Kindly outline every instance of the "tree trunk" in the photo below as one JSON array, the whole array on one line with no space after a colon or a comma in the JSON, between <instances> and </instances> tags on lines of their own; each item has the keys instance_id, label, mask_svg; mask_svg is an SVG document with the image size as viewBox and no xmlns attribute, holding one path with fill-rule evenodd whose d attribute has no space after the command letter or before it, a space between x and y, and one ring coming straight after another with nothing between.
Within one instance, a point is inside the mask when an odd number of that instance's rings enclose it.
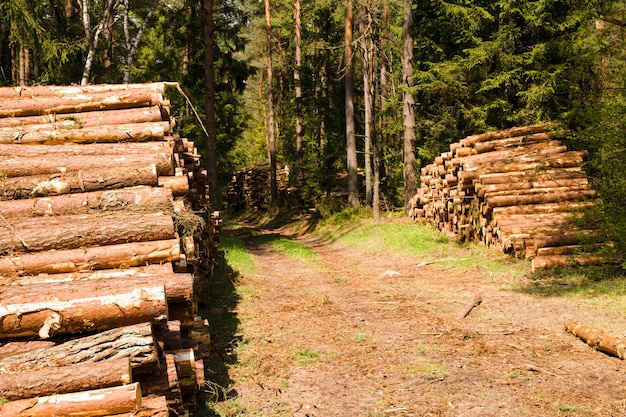
<instances>
[{"instance_id":1,"label":"tree trunk","mask_svg":"<svg viewBox=\"0 0 626 417\"><path fill-rule=\"evenodd\" d=\"M112 126L103 126L88 128L58 130L58 129L39 130L34 132L17 133L11 130L0 131L0 143L7 144L43 144L48 145L74 143L108 143L154 141L163 141L170 128L169 122L154 122L152 123L130 124L123 124Z\"/></svg>"},{"instance_id":2,"label":"tree trunk","mask_svg":"<svg viewBox=\"0 0 626 417\"><path fill-rule=\"evenodd\" d=\"M374 139L375 129L374 107L375 97L374 99L373 60L373 52L370 48L370 44L373 31L370 12L365 5L362 5L359 12L359 20L360 44L362 60L362 70L364 97L365 132L364 145L366 205L373 206L372 160L372 143Z\"/></svg>"},{"instance_id":3,"label":"tree trunk","mask_svg":"<svg viewBox=\"0 0 626 417\"><path fill-rule=\"evenodd\" d=\"M481 142L485 142L497 139L502 139L506 138L519 137L548 131L554 125L548 124L536 124L527 126L515 127L509 129L475 135L462 139L459 143L463 146L469 147Z\"/></svg>"},{"instance_id":4,"label":"tree trunk","mask_svg":"<svg viewBox=\"0 0 626 417\"><path fill-rule=\"evenodd\" d=\"M112 359L94 363L72 365L46 368L39 370L11 373L11 372L0 374L0 387L2 387L2 397L12 401L23 399L90 390L128 384L132 382L131 366L129 357Z\"/></svg>"},{"instance_id":5,"label":"tree trunk","mask_svg":"<svg viewBox=\"0 0 626 417\"><path fill-rule=\"evenodd\" d=\"M111 288L104 283L92 283L90 291L82 293L72 290L63 291L57 288L51 301L49 293L44 294L36 293L31 295L13 294L9 286L3 293L3 306L0 312L0 339L38 336L42 339L48 339L53 334L69 334L88 331L98 331L151 321L162 315L167 316L167 305L164 286L151 286L136 288L126 292L120 292L115 288Z\"/></svg>"},{"instance_id":6,"label":"tree trunk","mask_svg":"<svg viewBox=\"0 0 626 417\"><path fill-rule=\"evenodd\" d=\"M73 249L82 247L110 245L125 243L171 239L176 237L172 215L160 213L152 213L136 214L123 211L104 213L96 216L92 215L74 215L55 217L32 218L23 220L14 220L10 222L0 222L0 247L10 253L37 251L44 251L54 249Z\"/></svg>"},{"instance_id":7,"label":"tree trunk","mask_svg":"<svg viewBox=\"0 0 626 417\"><path fill-rule=\"evenodd\" d=\"M354 102L354 70L353 61L354 57L353 46L353 0L346 0L346 4L344 24L345 28L345 49L344 53L345 65L345 106L346 140L347 163L348 185L348 203L351 208L355 208L359 206L358 168L357 157L355 117Z\"/></svg>"},{"instance_id":8,"label":"tree trunk","mask_svg":"<svg viewBox=\"0 0 626 417\"><path fill-rule=\"evenodd\" d=\"M141 391L139 383L115 387L72 393L55 395L44 397L14 401L10 401L0 406L0 417L39 417L62 416L83 417L104 416L136 411L141 408Z\"/></svg>"},{"instance_id":9,"label":"tree trunk","mask_svg":"<svg viewBox=\"0 0 626 417\"><path fill-rule=\"evenodd\" d=\"M278 208L278 196L276 172L277 168L276 155L276 143L275 130L274 109L273 86L273 72L272 53L271 30L271 24L270 5L269 0L265 0L265 13L267 48L267 75L268 97L268 146L270 169L270 179L271 201L272 210Z\"/></svg>"},{"instance_id":10,"label":"tree trunk","mask_svg":"<svg viewBox=\"0 0 626 417\"><path fill-rule=\"evenodd\" d=\"M129 37L127 35L127 53L124 68L123 83L128 84L130 80L130 75L134 58L143 35L144 31L151 19L154 12L157 8L159 4L160 0L154 0L152 6L149 10L140 27L138 31L133 38L132 44ZM125 11L127 17L128 15L128 6Z\"/></svg>"},{"instance_id":11,"label":"tree trunk","mask_svg":"<svg viewBox=\"0 0 626 417\"><path fill-rule=\"evenodd\" d=\"M299 182L302 182L304 178L303 157L303 147L302 138L303 134L302 119L302 83L300 73L302 64L301 37L301 5L300 0L294 0L294 53L295 57L294 74L295 96L296 113L295 122L296 144L296 160L298 165L297 172Z\"/></svg>"},{"instance_id":12,"label":"tree trunk","mask_svg":"<svg viewBox=\"0 0 626 417\"><path fill-rule=\"evenodd\" d=\"M42 273L57 273L72 272L89 269L105 269L124 268L149 264L178 261L180 257L180 245L178 239L157 241L141 242L66 250L54 250L43 252L21 254L20 256L8 256L0 257L0 275L8 276L21 275L36 275Z\"/></svg>"},{"instance_id":13,"label":"tree trunk","mask_svg":"<svg viewBox=\"0 0 626 417\"><path fill-rule=\"evenodd\" d=\"M406 214L410 209L410 200L417 193L418 175L414 150L415 134L415 119L414 108L415 104L412 91L413 85L413 55L414 41L412 33L413 27L413 19L412 2L409 0L404 0L404 13L403 36L404 41L402 63L403 91L403 116L404 138L403 153L405 200L404 206Z\"/></svg>"},{"instance_id":14,"label":"tree trunk","mask_svg":"<svg viewBox=\"0 0 626 417\"><path fill-rule=\"evenodd\" d=\"M217 158L217 133L215 117L215 85L214 38L215 26L213 14L214 0L203 0L204 20L204 66L205 88L205 100L206 114L205 118L207 127L207 171L209 190L209 196L211 204L214 209L219 209L220 205L217 179L218 175Z\"/></svg>"},{"instance_id":15,"label":"tree trunk","mask_svg":"<svg viewBox=\"0 0 626 417\"><path fill-rule=\"evenodd\" d=\"M148 107L162 104L163 98L161 93L151 88L140 89L136 88L127 90L97 91L76 95L72 90L61 90L58 95L35 96L28 96L21 98L9 98L0 100L0 117L14 117L37 116L56 113L60 114L75 113L114 109L125 109L139 107Z\"/></svg>"},{"instance_id":16,"label":"tree trunk","mask_svg":"<svg viewBox=\"0 0 626 417\"><path fill-rule=\"evenodd\" d=\"M81 338L76 338L56 345L24 352L0 359L0 373L5 374L11 372L27 372L54 367L67 366L75 364L91 364L103 361L121 358L130 358L133 373L142 373L153 372L158 365L158 354L149 322L136 325L116 328Z\"/></svg>"},{"instance_id":17,"label":"tree trunk","mask_svg":"<svg viewBox=\"0 0 626 417\"><path fill-rule=\"evenodd\" d=\"M137 186L157 186L158 180L155 164L137 167L129 166L122 170L113 170L109 168L101 168L88 171L74 171L65 173L37 175L24 177L16 177L0 179L0 200L10 200L27 199L35 197L42 197L73 193L79 193ZM163 178L176 178L174 177L159 177Z\"/></svg>"},{"instance_id":18,"label":"tree trunk","mask_svg":"<svg viewBox=\"0 0 626 417\"><path fill-rule=\"evenodd\" d=\"M107 211L130 210L141 212L158 211L172 211L172 194L169 189L158 187L147 187L142 186L122 188L117 190L98 191L19 200L0 201L0 213L5 219L47 216L61 216L94 213L99 213Z\"/></svg>"},{"instance_id":19,"label":"tree trunk","mask_svg":"<svg viewBox=\"0 0 626 417\"><path fill-rule=\"evenodd\" d=\"M92 38L88 7L88 1L84 0L83 3L83 22L85 27L85 31L87 36L86 41L87 51L87 55L81 80L81 85L85 85L89 83L89 79L93 62L95 58L99 42L99 36L105 28L105 24L113 13L114 4L113 0L106 0L101 20L96 28Z\"/></svg>"}]
</instances>

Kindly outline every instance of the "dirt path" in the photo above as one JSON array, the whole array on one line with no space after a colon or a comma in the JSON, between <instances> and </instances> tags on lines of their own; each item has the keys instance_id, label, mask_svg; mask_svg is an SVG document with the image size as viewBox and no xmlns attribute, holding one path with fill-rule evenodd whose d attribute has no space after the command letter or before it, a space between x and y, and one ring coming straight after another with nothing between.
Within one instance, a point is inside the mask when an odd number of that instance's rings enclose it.
<instances>
[{"instance_id":1,"label":"dirt path","mask_svg":"<svg viewBox=\"0 0 626 417\"><path fill-rule=\"evenodd\" d=\"M480 267L464 272L432 264L423 265L423 259L383 253L374 254L332 242L317 241L309 237L296 238L319 255L309 261L290 259L269 246L267 236L242 235L256 262L256 273L238 278L238 299L224 293L216 297L227 305L211 309L224 322L215 329L215 347L229 354L214 360L214 394L220 394L216 384L233 386L213 408L218 416L296 416L300 417L373 416L626 416L626 369L622 361L595 351L563 330L564 319L572 318L594 325L605 323L626 329L625 317L605 317L586 304L529 295L515 290L510 278L497 276ZM484 301L465 318L457 318L458 313L479 293Z\"/></svg>"}]
</instances>

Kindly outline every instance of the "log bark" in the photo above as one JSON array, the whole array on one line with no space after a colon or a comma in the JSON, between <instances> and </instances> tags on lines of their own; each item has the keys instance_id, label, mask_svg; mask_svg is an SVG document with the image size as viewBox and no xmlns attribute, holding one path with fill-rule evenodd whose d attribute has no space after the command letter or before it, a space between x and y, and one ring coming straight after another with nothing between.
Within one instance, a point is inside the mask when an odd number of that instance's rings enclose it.
<instances>
[{"instance_id":1,"label":"log bark","mask_svg":"<svg viewBox=\"0 0 626 417\"><path fill-rule=\"evenodd\" d=\"M130 413L118 414L110 417L166 417L170 416L166 396L160 397L142 398L142 404L141 409Z\"/></svg>"},{"instance_id":2,"label":"log bark","mask_svg":"<svg viewBox=\"0 0 626 417\"><path fill-rule=\"evenodd\" d=\"M573 212L590 208L600 203L597 201L563 201L561 202L513 206L494 207L492 210L494 216L522 214L529 214L562 213Z\"/></svg>"},{"instance_id":3,"label":"log bark","mask_svg":"<svg viewBox=\"0 0 626 417\"><path fill-rule=\"evenodd\" d=\"M160 316L167 316L168 312L165 291L162 285L140 287L122 292L102 283L92 285L91 292L84 292L56 289L52 298L49 293L35 293L35 289L31 288L31 295L13 294L10 287L3 291L0 309L0 339L38 336L42 339L48 339L53 334L67 334L90 331L100 331L118 327L152 321Z\"/></svg>"},{"instance_id":4,"label":"log bark","mask_svg":"<svg viewBox=\"0 0 626 417\"><path fill-rule=\"evenodd\" d=\"M535 170L537 171L554 168L566 168L579 167L586 158L587 154L585 151L571 151L550 155L538 157L533 160L530 157L528 161L517 162L514 157L511 161L495 161L487 162L479 166L477 165L472 166L468 164L464 166L464 170L470 171L474 169L480 169L480 174L497 173L503 173L511 171L528 171Z\"/></svg>"},{"instance_id":5,"label":"log bark","mask_svg":"<svg viewBox=\"0 0 626 417\"><path fill-rule=\"evenodd\" d=\"M150 264L178 261L181 257L179 239L166 240L145 242L138 242L81 249L57 250L33 253L26 253L19 256L8 256L0 257L0 276L29 275L36 275L42 273L60 273L96 269L104 269L125 268Z\"/></svg>"},{"instance_id":6,"label":"log bark","mask_svg":"<svg viewBox=\"0 0 626 417\"><path fill-rule=\"evenodd\" d=\"M20 218L28 218L44 216L61 216L124 210L129 210L137 213L158 211L170 213L173 209L172 203L173 197L169 189L158 187L137 186L120 189L61 195L56 196L17 200L0 201L0 213L5 219Z\"/></svg>"},{"instance_id":7,"label":"log bark","mask_svg":"<svg viewBox=\"0 0 626 417\"><path fill-rule=\"evenodd\" d=\"M100 93L117 93L121 94L127 91L137 90L150 91L154 93L164 94L165 88L165 83L159 82L154 82L150 83L112 84L78 85L66 86L20 86L4 88L0 88L0 98L5 99L27 99L35 97L44 97L48 96L65 97L72 97L76 95L82 95Z\"/></svg>"},{"instance_id":8,"label":"log bark","mask_svg":"<svg viewBox=\"0 0 626 417\"><path fill-rule=\"evenodd\" d=\"M477 183L482 185L497 184L512 182L537 181L554 180L571 179L586 178L586 174L581 167L574 167L570 168L552 169L538 171L520 171L516 172L512 171L506 172L501 172L486 174L480 174Z\"/></svg>"},{"instance_id":9,"label":"log bark","mask_svg":"<svg viewBox=\"0 0 626 417\"><path fill-rule=\"evenodd\" d=\"M0 374L0 396L12 401L23 399L105 388L133 383L130 362L130 358L126 357L93 363L71 365L59 367L52 367L39 370L13 373L6 373Z\"/></svg>"},{"instance_id":10,"label":"log bark","mask_svg":"<svg viewBox=\"0 0 626 417\"><path fill-rule=\"evenodd\" d=\"M472 149L476 153L486 153L508 148L513 148L535 143L553 140L553 134L545 132L501 139L496 139L489 141L476 143Z\"/></svg>"},{"instance_id":11,"label":"log bark","mask_svg":"<svg viewBox=\"0 0 626 417\"><path fill-rule=\"evenodd\" d=\"M467 317L474 308L478 306L482 303L482 298L480 294L476 294L470 303L469 303L461 310L457 313L457 317L459 318L463 318Z\"/></svg>"},{"instance_id":12,"label":"log bark","mask_svg":"<svg viewBox=\"0 0 626 417\"><path fill-rule=\"evenodd\" d=\"M0 145L0 176L9 177L30 176L44 174L64 173L71 171L90 171L106 167L113 170L121 170L136 166L143 166L154 164L159 175L174 175L173 147L166 142L148 142L145 143L89 144L80 145L72 144L61 146L37 145L26 146L20 145Z\"/></svg>"},{"instance_id":13,"label":"log bark","mask_svg":"<svg viewBox=\"0 0 626 417\"><path fill-rule=\"evenodd\" d=\"M477 143L506 138L523 136L532 134L545 132L555 127L555 124L535 124L535 125L516 127L504 130L493 132L489 132L481 134L473 135L459 141L462 146L472 146Z\"/></svg>"},{"instance_id":14,"label":"log bark","mask_svg":"<svg viewBox=\"0 0 626 417\"><path fill-rule=\"evenodd\" d=\"M193 315L196 309L195 290L195 279L192 273L174 273L171 264L165 264L134 268L97 271L89 271L60 274L44 274L35 276L10 278L6 280L4 290L1 296L3 300L19 295L26 299L35 299L40 293L44 299L46 294L56 294L57 299L63 292L74 293L87 293L95 291L99 294L122 292L129 292L136 288L142 288L152 286L164 286L169 310L172 305L184 306Z\"/></svg>"},{"instance_id":15,"label":"log bark","mask_svg":"<svg viewBox=\"0 0 626 417\"><path fill-rule=\"evenodd\" d=\"M606 335L601 331L578 323L572 320L565 320L565 330L579 338L592 347L600 351L610 355L624 360L626 356L626 338L622 337L614 337Z\"/></svg>"},{"instance_id":16,"label":"log bark","mask_svg":"<svg viewBox=\"0 0 626 417\"><path fill-rule=\"evenodd\" d=\"M581 201L587 199L592 199L596 197L596 192L591 189L586 190L574 191L564 191L549 193L542 193L522 195L507 195L490 197L486 198L487 204L491 207L516 206L536 204L554 203L568 201Z\"/></svg>"},{"instance_id":17,"label":"log bark","mask_svg":"<svg viewBox=\"0 0 626 417\"><path fill-rule=\"evenodd\" d=\"M119 211L112 213L73 215L54 217L44 217L0 222L0 246L4 251L14 254L22 252L43 251L55 249L72 249L91 246L99 246L148 241L174 239L176 235L172 215L160 213L136 213Z\"/></svg>"},{"instance_id":18,"label":"log bark","mask_svg":"<svg viewBox=\"0 0 626 417\"><path fill-rule=\"evenodd\" d=\"M42 417L59 416L88 417L112 415L136 411L141 408L141 390L138 383L128 385L74 393L54 395L24 400L10 401L0 406L0 417Z\"/></svg>"},{"instance_id":19,"label":"log bark","mask_svg":"<svg viewBox=\"0 0 626 417\"><path fill-rule=\"evenodd\" d=\"M562 255L549 255L547 256L538 256L532 259L531 264L531 268L533 273L538 271L552 268L560 266L561 267L568 267L585 266L598 265L606 262L608 260L600 256L584 255L586 256Z\"/></svg>"},{"instance_id":20,"label":"log bark","mask_svg":"<svg viewBox=\"0 0 626 417\"><path fill-rule=\"evenodd\" d=\"M0 131L0 143L5 144L20 144L25 145L40 144L51 145L56 144L79 143L107 143L130 142L157 141L163 141L166 135L170 130L170 126L169 122L153 122L149 123L124 124L108 126L99 126L86 128L57 130L55 129L41 130L33 132L16 132L9 130Z\"/></svg>"},{"instance_id":21,"label":"log bark","mask_svg":"<svg viewBox=\"0 0 626 417\"><path fill-rule=\"evenodd\" d=\"M586 178L577 178L573 179L549 180L526 181L522 182L514 182L512 178L508 183L486 184L476 184L476 192L478 196L492 195L495 193L502 193L519 194L520 191L525 190L542 189L540 190L553 189L575 189L588 188L588 182Z\"/></svg>"},{"instance_id":22,"label":"log bark","mask_svg":"<svg viewBox=\"0 0 626 417\"><path fill-rule=\"evenodd\" d=\"M91 111L155 106L161 103L163 99L162 93L144 89L136 89L125 91L110 91L79 94L67 94L44 96L34 96L22 98L7 98L0 101L0 117L18 117L51 114L75 113Z\"/></svg>"},{"instance_id":23,"label":"log bark","mask_svg":"<svg viewBox=\"0 0 626 417\"><path fill-rule=\"evenodd\" d=\"M130 123L140 123L155 122L167 120L161 110L162 106L156 105L155 106L113 110L94 111L77 113L58 114L54 113L42 115L22 117L10 117L0 118L0 128L27 129L36 129L43 125L57 125L61 127L72 126L76 128L88 128L97 126L123 124Z\"/></svg>"},{"instance_id":24,"label":"log bark","mask_svg":"<svg viewBox=\"0 0 626 417\"><path fill-rule=\"evenodd\" d=\"M0 359L10 356L27 352L38 349L50 347L54 346L55 342L51 341L33 340L28 341L13 341L4 343L0 342Z\"/></svg>"},{"instance_id":25,"label":"log bark","mask_svg":"<svg viewBox=\"0 0 626 417\"><path fill-rule=\"evenodd\" d=\"M12 372L31 372L52 367L68 366L75 364L92 364L103 361L129 357L134 376L137 373L154 372L155 368L158 369L158 354L150 323L143 323L137 325L121 327L80 338L76 338L54 346L49 346L10 356L0 359L0 373L4 374Z\"/></svg>"},{"instance_id":26,"label":"log bark","mask_svg":"<svg viewBox=\"0 0 626 417\"><path fill-rule=\"evenodd\" d=\"M122 170L113 170L109 168L100 168L87 171L76 171L63 173L35 175L24 177L0 178L0 200L12 200L46 196L88 192L139 186L155 186L159 183L155 164L141 166L129 166Z\"/></svg>"}]
</instances>

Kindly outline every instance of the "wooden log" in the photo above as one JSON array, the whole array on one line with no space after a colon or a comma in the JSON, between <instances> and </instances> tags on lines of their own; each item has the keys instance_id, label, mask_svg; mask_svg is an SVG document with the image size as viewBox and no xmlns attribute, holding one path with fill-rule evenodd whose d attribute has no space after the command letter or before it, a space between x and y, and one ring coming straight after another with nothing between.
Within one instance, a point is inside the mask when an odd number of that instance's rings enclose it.
<instances>
[{"instance_id":1,"label":"wooden log","mask_svg":"<svg viewBox=\"0 0 626 417\"><path fill-rule=\"evenodd\" d=\"M596 196L596 192L591 189L586 190L567 191L539 193L523 195L507 195L488 197L486 199L487 204L491 207L516 206L536 204L554 203L568 201L580 201L588 199L594 199Z\"/></svg>"},{"instance_id":2,"label":"wooden log","mask_svg":"<svg viewBox=\"0 0 626 417\"><path fill-rule=\"evenodd\" d=\"M170 415L166 397L162 396L160 397L142 397L142 404L140 409L130 413L118 414L109 417L167 417Z\"/></svg>"},{"instance_id":3,"label":"wooden log","mask_svg":"<svg viewBox=\"0 0 626 417\"><path fill-rule=\"evenodd\" d=\"M566 320L564 324L567 331L580 339L595 349L610 355L624 360L626 356L626 338L622 337L614 337L606 335L600 330L589 327L572 320Z\"/></svg>"},{"instance_id":4,"label":"wooden log","mask_svg":"<svg viewBox=\"0 0 626 417\"><path fill-rule=\"evenodd\" d=\"M469 171L475 169L479 170L479 174L498 173L513 171L522 171L541 170L553 168L565 168L578 167L583 163L587 156L586 151L570 151L552 155L543 155L534 159L528 158L528 161L517 162L515 158L499 162L494 161L480 165L480 167L468 165L464 166L464 170Z\"/></svg>"},{"instance_id":5,"label":"wooden log","mask_svg":"<svg viewBox=\"0 0 626 417\"><path fill-rule=\"evenodd\" d=\"M18 200L0 201L0 213L5 219L47 216L60 216L93 213L100 213L109 211L128 210L138 213L156 211L171 212L173 196L169 189L158 187L137 186L113 190L109 190L44 197Z\"/></svg>"},{"instance_id":6,"label":"wooden log","mask_svg":"<svg viewBox=\"0 0 626 417\"><path fill-rule=\"evenodd\" d=\"M586 178L577 178L573 179L549 180L528 181L518 182L511 181L507 183L485 184L476 184L476 192L478 196L493 195L495 193L517 193L522 190L527 190L540 189L544 190L549 189L575 189L588 188L588 182Z\"/></svg>"},{"instance_id":7,"label":"wooden log","mask_svg":"<svg viewBox=\"0 0 626 417\"><path fill-rule=\"evenodd\" d=\"M0 359L10 356L31 351L33 350L50 347L55 345L55 342L51 341L35 340L28 340L24 341L18 341L0 342Z\"/></svg>"},{"instance_id":8,"label":"wooden log","mask_svg":"<svg viewBox=\"0 0 626 417\"><path fill-rule=\"evenodd\" d=\"M71 171L89 171L107 167L114 170L121 170L131 166L143 166L154 164L159 175L174 175L173 148L166 142L148 142L146 143L93 144L78 145L74 144L60 146L38 145L25 146L21 145L0 145L0 175L7 177L30 176L44 174L64 173Z\"/></svg>"},{"instance_id":9,"label":"wooden log","mask_svg":"<svg viewBox=\"0 0 626 417\"><path fill-rule=\"evenodd\" d=\"M189 192L189 179L185 174L180 176L162 176L158 178L158 185L161 187L169 188L174 196L186 196Z\"/></svg>"},{"instance_id":10,"label":"wooden log","mask_svg":"<svg viewBox=\"0 0 626 417\"><path fill-rule=\"evenodd\" d=\"M161 106L156 105L149 107L143 107L114 110L95 111L75 113L58 114L54 113L42 115L22 117L10 117L0 118L0 128L22 128L31 127L36 128L42 125L50 125L73 126L76 128L84 128L107 125L111 125L131 123L140 123L164 121L165 120L161 111Z\"/></svg>"},{"instance_id":11,"label":"wooden log","mask_svg":"<svg viewBox=\"0 0 626 417\"><path fill-rule=\"evenodd\" d=\"M56 273L73 272L83 270L125 268L157 263L178 261L181 257L179 239L166 240L145 242L138 242L81 249L57 250L0 257L0 276L29 275L36 275L42 273Z\"/></svg>"},{"instance_id":12,"label":"wooden log","mask_svg":"<svg viewBox=\"0 0 626 417\"><path fill-rule=\"evenodd\" d=\"M460 318L464 318L468 316L471 311L482 303L482 298L480 294L476 294L473 298L470 303L469 303L462 309L457 313L457 317Z\"/></svg>"},{"instance_id":13,"label":"wooden log","mask_svg":"<svg viewBox=\"0 0 626 417\"><path fill-rule=\"evenodd\" d=\"M163 141L170 128L169 122L152 122L150 123L124 124L108 126L98 126L87 128L58 130L54 129L35 131L37 132L26 132L0 131L0 143L7 144L43 144L48 145L74 143L108 143L154 141Z\"/></svg>"},{"instance_id":14,"label":"wooden log","mask_svg":"<svg viewBox=\"0 0 626 417\"><path fill-rule=\"evenodd\" d=\"M41 96L34 96L21 98L8 98L0 101L0 117L18 117L57 113L73 113L102 110L141 107L148 107L161 104L164 96L159 92L152 91L148 89L131 90L114 92L110 91L79 94L68 94Z\"/></svg>"},{"instance_id":15,"label":"wooden log","mask_svg":"<svg viewBox=\"0 0 626 417\"><path fill-rule=\"evenodd\" d=\"M548 256L538 256L532 259L531 264L531 269L533 273L542 270L558 267L571 267L586 266L599 265L608 261L606 258L600 256L590 255L577 256L571 255L550 255Z\"/></svg>"},{"instance_id":16,"label":"wooden log","mask_svg":"<svg viewBox=\"0 0 626 417\"><path fill-rule=\"evenodd\" d=\"M460 159L464 168L470 168L496 162L503 162L515 159L521 162L526 162L533 161L546 156L567 152L567 148L558 141L548 141L546 142L536 143L528 145L522 147L503 149L491 152L471 155Z\"/></svg>"},{"instance_id":17,"label":"wooden log","mask_svg":"<svg viewBox=\"0 0 626 417\"><path fill-rule=\"evenodd\" d=\"M64 394L7 402L0 406L0 417L42 417L59 416L88 417L112 415L136 411L141 408L141 390L138 383L95 390Z\"/></svg>"},{"instance_id":18,"label":"wooden log","mask_svg":"<svg viewBox=\"0 0 626 417\"><path fill-rule=\"evenodd\" d=\"M0 178L0 200L12 200L45 196L87 192L138 186L156 186L158 182L157 170L154 164L142 166L129 166L122 170L113 170L107 167L85 171L75 171L63 173L35 175L26 177Z\"/></svg>"},{"instance_id":19,"label":"wooden log","mask_svg":"<svg viewBox=\"0 0 626 417\"><path fill-rule=\"evenodd\" d=\"M44 274L26 277L17 277L5 279L6 288L3 297L9 297L21 294L25 297L38 295L53 294L66 292L83 293L96 290L98 294L121 292L130 292L135 288L140 288L152 286L164 286L170 318L181 320L192 318L197 310L197 302L195 296L195 279L193 275L188 273L174 273L170 264L134 268L96 271L88 271L60 274Z\"/></svg>"},{"instance_id":20,"label":"wooden log","mask_svg":"<svg viewBox=\"0 0 626 417\"><path fill-rule=\"evenodd\" d=\"M0 88L0 98L7 99L26 99L34 97L56 96L61 97L100 93L120 93L131 90L140 90L151 91L155 93L164 94L165 88L165 83L161 82L152 82L148 83L110 84L74 85L68 86L59 86L55 85L47 86L24 86L6 87Z\"/></svg>"},{"instance_id":21,"label":"wooden log","mask_svg":"<svg viewBox=\"0 0 626 417\"><path fill-rule=\"evenodd\" d=\"M553 139L553 135L546 132L540 132L542 133L529 134L529 135L513 137L501 139L496 139L489 141L476 143L473 148L476 153L481 153L492 152L498 150L523 146L534 143L541 142L546 142Z\"/></svg>"},{"instance_id":22,"label":"wooden log","mask_svg":"<svg viewBox=\"0 0 626 417\"><path fill-rule=\"evenodd\" d=\"M85 364L77 364L59 367L52 367L31 371L13 373L9 372L0 374L0 396L12 401L16 400L46 396L56 394L60 394L106 388L133 383L130 362L130 358L126 357Z\"/></svg>"},{"instance_id":23,"label":"wooden log","mask_svg":"<svg viewBox=\"0 0 626 417\"><path fill-rule=\"evenodd\" d=\"M0 222L0 246L4 251L14 254L22 252L41 251L56 249L72 249L91 246L99 246L148 241L172 239L176 237L173 218L170 214L156 213L137 213L118 211L116 212L106 212L96 215L88 214L51 217L42 217Z\"/></svg>"},{"instance_id":24,"label":"wooden log","mask_svg":"<svg viewBox=\"0 0 626 417\"><path fill-rule=\"evenodd\" d=\"M472 146L478 143L498 139L523 136L538 133L546 132L556 127L556 124L536 124L527 126L515 127L508 129L498 131L490 132L469 136L459 141L462 146Z\"/></svg>"},{"instance_id":25,"label":"wooden log","mask_svg":"<svg viewBox=\"0 0 626 417\"><path fill-rule=\"evenodd\" d=\"M581 211L592 207L600 203L597 201L563 201L561 202L512 206L494 207L492 210L494 216L506 215L525 214L563 213Z\"/></svg>"},{"instance_id":26,"label":"wooden log","mask_svg":"<svg viewBox=\"0 0 626 417\"><path fill-rule=\"evenodd\" d=\"M48 339L53 334L67 334L90 331L98 331L151 321L168 313L165 291L163 285L141 287L121 292L102 284L93 285L90 293L56 289L52 298L49 293L26 295L14 293L10 288L22 288L10 286L2 293L0 312L0 339L38 336L42 339ZM36 292L34 287L29 287L32 293Z\"/></svg>"},{"instance_id":27,"label":"wooden log","mask_svg":"<svg viewBox=\"0 0 626 417\"><path fill-rule=\"evenodd\" d=\"M144 323L136 325L121 327L105 331L88 336L72 339L54 346L49 346L5 357L0 359L0 374L15 372L29 372L54 367L67 366L75 364L92 364L102 361L123 358L130 358L131 367L134 375L138 373L151 374L158 368L158 355L150 323Z\"/></svg>"},{"instance_id":28,"label":"wooden log","mask_svg":"<svg viewBox=\"0 0 626 417\"><path fill-rule=\"evenodd\" d=\"M184 408L180 385L178 379L176 366L176 362L172 353L165 353L165 365L160 374L152 375L141 382L144 393L152 395L165 396L167 400L168 407L179 415L183 415L185 411Z\"/></svg>"},{"instance_id":29,"label":"wooden log","mask_svg":"<svg viewBox=\"0 0 626 417\"><path fill-rule=\"evenodd\" d=\"M550 169L538 171L517 171L489 173L485 174L480 174L478 178L478 182L483 185L513 182L536 181L586 178L586 174L581 167L572 167L568 168Z\"/></svg>"}]
</instances>

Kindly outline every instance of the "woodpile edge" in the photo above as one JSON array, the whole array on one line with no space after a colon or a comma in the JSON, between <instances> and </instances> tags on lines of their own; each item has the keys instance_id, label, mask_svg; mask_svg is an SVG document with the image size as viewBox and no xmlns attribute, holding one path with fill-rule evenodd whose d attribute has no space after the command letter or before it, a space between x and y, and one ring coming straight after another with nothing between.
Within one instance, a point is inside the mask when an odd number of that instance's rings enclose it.
<instances>
[{"instance_id":1,"label":"woodpile edge","mask_svg":"<svg viewBox=\"0 0 626 417\"><path fill-rule=\"evenodd\" d=\"M186 416L196 407L196 395L204 386L204 360L209 356L210 336L209 323L197 314L197 299L211 276L217 254L220 220L208 199L207 176L194 143L177 135L163 83L144 84L0 88L0 417L66 415L97 416Z\"/></svg>"},{"instance_id":2,"label":"woodpile edge","mask_svg":"<svg viewBox=\"0 0 626 417\"><path fill-rule=\"evenodd\" d=\"M413 219L430 221L443 232L461 241L477 242L513 254L517 257L531 259L533 272L558 266L587 265L607 261L601 250L611 243L603 242L596 227L585 220L585 213L601 204L590 184L582 166L588 154L584 151L571 151L557 139L566 133L556 124L536 124L470 136L450 145L450 151L442 153L434 162L421 169L421 187L411 200L409 214Z\"/></svg>"}]
</instances>

